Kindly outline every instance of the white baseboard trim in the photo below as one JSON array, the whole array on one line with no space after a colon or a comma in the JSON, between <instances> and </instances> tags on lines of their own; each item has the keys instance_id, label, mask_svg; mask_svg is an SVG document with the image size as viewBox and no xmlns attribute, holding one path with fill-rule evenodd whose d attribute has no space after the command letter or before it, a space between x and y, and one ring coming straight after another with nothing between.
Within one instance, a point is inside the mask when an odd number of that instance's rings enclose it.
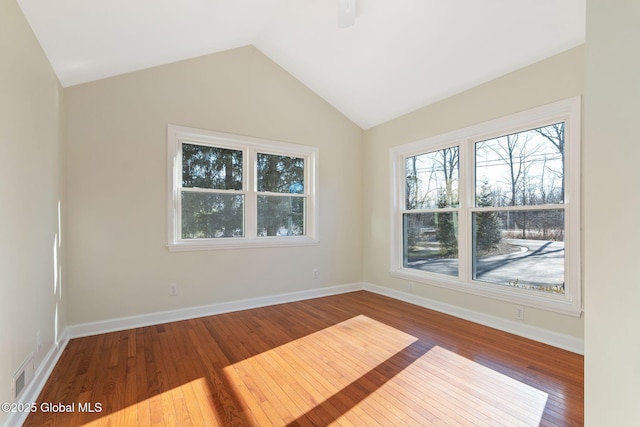
<instances>
[{"instance_id":1,"label":"white baseboard trim","mask_svg":"<svg viewBox=\"0 0 640 427\"><path fill-rule=\"evenodd\" d=\"M333 295L361 290L365 290L447 314L537 341L580 354L584 354L584 341L578 338L558 333L541 328L463 308L453 305L380 286L369 283L353 283L344 285L322 288L228 302L196 307L112 319L69 326L65 331L66 335L70 338L75 338L183 320L249 309Z\"/></svg>"},{"instance_id":2,"label":"white baseboard trim","mask_svg":"<svg viewBox=\"0 0 640 427\"><path fill-rule=\"evenodd\" d=\"M75 338L159 324L243 310L321 297L356 291L365 289L361 282L343 285L301 291L234 301L181 309L106 320L69 326L67 330L70 338Z\"/></svg>"},{"instance_id":3,"label":"white baseboard trim","mask_svg":"<svg viewBox=\"0 0 640 427\"><path fill-rule=\"evenodd\" d=\"M371 292L386 296L436 311L447 314L516 335L530 339L579 354L584 355L584 340L571 336L554 332L552 331L499 317L493 316L434 300L399 291L389 288L368 283L364 283L364 289Z\"/></svg>"},{"instance_id":4,"label":"white baseboard trim","mask_svg":"<svg viewBox=\"0 0 640 427\"><path fill-rule=\"evenodd\" d=\"M146 326L243 310L357 291L365 290L412 304L447 314L573 352L584 355L584 340L533 326L493 316L385 287L367 283L354 283L343 285L241 300L183 309L145 314L68 326L61 335L57 343L47 353L35 373L33 379L24 391L19 400L20 404L35 402L70 339ZM2 424L3 427L21 425L29 413L16 413L8 414Z\"/></svg>"},{"instance_id":5,"label":"white baseboard trim","mask_svg":"<svg viewBox=\"0 0 640 427\"><path fill-rule=\"evenodd\" d=\"M21 394L19 398L16 402L23 405L28 404L35 404L39 395L50 376L52 372L70 339L66 329L46 354L36 370L33 378ZM18 426L22 425L30 412L9 412L2 424L3 427Z\"/></svg>"}]
</instances>

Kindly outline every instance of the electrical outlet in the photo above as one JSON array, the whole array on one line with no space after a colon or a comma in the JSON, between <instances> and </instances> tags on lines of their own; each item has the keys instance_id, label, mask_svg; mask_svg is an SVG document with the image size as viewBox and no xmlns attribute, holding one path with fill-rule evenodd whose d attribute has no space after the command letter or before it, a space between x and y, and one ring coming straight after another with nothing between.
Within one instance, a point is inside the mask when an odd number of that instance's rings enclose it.
<instances>
[{"instance_id":1,"label":"electrical outlet","mask_svg":"<svg viewBox=\"0 0 640 427\"><path fill-rule=\"evenodd\" d=\"M409 282L408 287L410 293L413 293L414 291L414 284L411 282Z\"/></svg>"},{"instance_id":2,"label":"electrical outlet","mask_svg":"<svg viewBox=\"0 0 640 427\"><path fill-rule=\"evenodd\" d=\"M319 272L317 268L312 270L312 278L314 279L318 279L319 277Z\"/></svg>"},{"instance_id":3,"label":"electrical outlet","mask_svg":"<svg viewBox=\"0 0 640 427\"><path fill-rule=\"evenodd\" d=\"M523 306L516 306L515 316L516 320L520 320L523 321L524 319L524 312L525 310Z\"/></svg>"},{"instance_id":4,"label":"electrical outlet","mask_svg":"<svg viewBox=\"0 0 640 427\"><path fill-rule=\"evenodd\" d=\"M170 283L169 286L169 295L172 296L177 296L178 294L178 284L176 283Z\"/></svg>"},{"instance_id":5,"label":"electrical outlet","mask_svg":"<svg viewBox=\"0 0 640 427\"><path fill-rule=\"evenodd\" d=\"M39 353L41 350L42 345L41 342L41 331L37 331L36 336L36 353Z\"/></svg>"}]
</instances>

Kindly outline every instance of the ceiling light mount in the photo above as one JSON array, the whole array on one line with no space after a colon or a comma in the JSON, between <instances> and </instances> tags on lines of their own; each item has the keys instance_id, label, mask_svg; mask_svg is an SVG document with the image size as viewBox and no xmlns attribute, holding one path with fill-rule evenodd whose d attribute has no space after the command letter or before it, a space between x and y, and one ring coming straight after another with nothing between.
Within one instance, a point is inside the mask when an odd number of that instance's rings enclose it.
<instances>
[{"instance_id":1,"label":"ceiling light mount","mask_svg":"<svg viewBox=\"0 0 640 427\"><path fill-rule=\"evenodd\" d=\"M355 6L356 0L339 0L339 9L338 28L345 28L349 27L354 24L355 20Z\"/></svg>"}]
</instances>

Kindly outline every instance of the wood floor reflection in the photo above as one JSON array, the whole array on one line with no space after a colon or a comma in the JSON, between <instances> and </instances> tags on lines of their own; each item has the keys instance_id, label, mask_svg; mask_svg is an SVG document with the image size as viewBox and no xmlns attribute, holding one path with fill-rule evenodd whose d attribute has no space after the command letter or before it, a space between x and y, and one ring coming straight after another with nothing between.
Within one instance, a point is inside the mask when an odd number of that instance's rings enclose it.
<instances>
[{"instance_id":1,"label":"wood floor reflection","mask_svg":"<svg viewBox=\"0 0 640 427\"><path fill-rule=\"evenodd\" d=\"M364 291L76 339L68 344L37 402L74 405L72 412L36 412L29 415L25 426L127 425L213 426L218 425L250 426L399 425L523 425L566 426L583 424L583 357L579 355Z\"/></svg>"}]
</instances>

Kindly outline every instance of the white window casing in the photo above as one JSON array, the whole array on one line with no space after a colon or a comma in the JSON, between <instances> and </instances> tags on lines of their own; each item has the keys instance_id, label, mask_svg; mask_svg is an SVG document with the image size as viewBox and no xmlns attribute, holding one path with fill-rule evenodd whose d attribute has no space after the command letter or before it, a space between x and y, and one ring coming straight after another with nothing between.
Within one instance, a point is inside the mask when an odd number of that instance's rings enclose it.
<instances>
[{"instance_id":1,"label":"white window casing","mask_svg":"<svg viewBox=\"0 0 640 427\"><path fill-rule=\"evenodd\" d=\"M444 287L450 289L579 317L582 311L581 256L581 210L580 191L581 97L574 97L447 133L395 147L390 150L392 179L391 222L391 275L414 282ZM553 293L513 287L473 280L472 259L472 213L484 210L475 206L475 172L474 143L564 121L564 202L560 205L514 206L490 208L491 211L510 210L523 210L532 211L557 208L563 210L565 223L564 236L564 293ZM459 269L457 277L404 267L404 247L403 216L405 212L405 158L446 148L459 146L459 207L443 210L458 212L458 247Z\"/></svg>"},{"instance_id":2,"label":"white window casing","mask_svg":"<svg viewBox=\"0 0 640 427\"><path fill-rule=\"evenodd\" d=\"M168 128L168 248L170 252L225 249L315 245L319 242L318 217L318 148L283 142L174 125L170 124ZM191 192L242 195L244 199L243 236L230 238L196 238L188 239L182 238L181 191ZM242 190L214 190L195 188L182 188L182 143L193 144L233 150L242 151ZM304 235L288 236L258 236L257 225L257 198L259 194L296 198L301 197L305 199L304 220ZM258 153L304 158L304 191L300 194L257 192L256 164Z\"/></svg>"}]
</instances>

